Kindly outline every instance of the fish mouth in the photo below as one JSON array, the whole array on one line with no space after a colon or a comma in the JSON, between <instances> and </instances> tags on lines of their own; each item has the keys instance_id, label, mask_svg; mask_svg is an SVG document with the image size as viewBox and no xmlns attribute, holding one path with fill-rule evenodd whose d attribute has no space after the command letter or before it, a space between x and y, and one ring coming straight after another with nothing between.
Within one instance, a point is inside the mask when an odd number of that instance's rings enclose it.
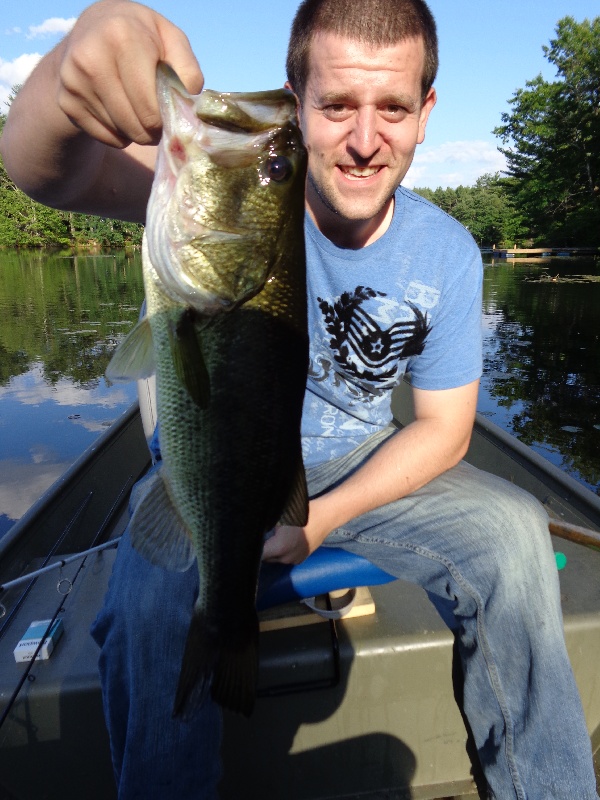
<instances>
[{"instance_id":1,"label":"fish mouth","mask_svg":"<svg viewBox=\"0 0 600 800\"><path fill-rule=\"evenodd\" d=\"M147 215L147 251L154 275L169 299L209 315L238 306L258 292L269 277L279 250L278 237L274 237L267 252L263 237L266 224L258 224L256 217L266 207L269 230L281 215L279 208L297 171L305 162L305 150L296 122L296 97L287 90L252 93L225 93L206 90L195 96L189 95L171 68L163 64L157 68L157 88L163 128ZM235 170L240 170L240 191L251 192L254 199L246 202L243 196L229 196L229 187L237 180ZM267 199L263 202L257 199L258 192Z\"/></svg>"},{"instance_id":2,"label":"fish mouth","mask_svg":"<svg viewBox=\"0 0 600 800\"><path fill-rule=\"evenodd\" d=\"M232 230L213 228L208 227L197 221L191 220L185 229L185 235L178 240L173 237L172 242L174 249L178 250L196 243L233 243L242 244L246 242L256 241L256 234L242 229L236 230Z\"/></svg>"}]
</instances>

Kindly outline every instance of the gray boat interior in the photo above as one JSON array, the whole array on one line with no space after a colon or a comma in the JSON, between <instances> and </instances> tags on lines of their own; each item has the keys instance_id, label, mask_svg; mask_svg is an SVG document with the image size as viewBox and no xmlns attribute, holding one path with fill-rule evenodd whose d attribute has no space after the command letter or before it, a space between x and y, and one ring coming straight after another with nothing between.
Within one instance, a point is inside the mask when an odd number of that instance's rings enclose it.
<instances>
[{"instance_id":1,"label":"gray boat interior","mask_svg":"<svg viewBox=\"0 0 600 800\"><path fill-rule=\"evenodd\" d=\"M259 695L254 715L248 720L226 713L223 744L224 776L220 789L223 800L324 800L362 798L426 800L485 796L469 731L460 709L460 666L453 637L422 590L401 580L370 588L364 603L372 613L336 621L326 620L296 605L273 612L265 612L261 638ZM97 675L98 651L87 632L104 596L115 554L113 548L63 568L60 576L74 583L67 597L58 593L56 571L37 578L22 601L16 590L0 595L6 614L0 621L0 713L12 703L0 731L0 800L40 800L47 798L106 800L116 797ZM134 408L107 433L0 542L0 578L3 583L40 565L52 550L51 561L119 535L127 523L127 493L150 462L140 415ZM600 552L557 538L554 547L568 559L560 577L567 644L596 757L600 750ZM600 500L479 416L467 460L530 490L559 518L600 530ZM11 699L27 665L14 662L13 649L31 621L50 619L60 606L64 632L49 660L35 662L14 703ZM402 389L393 406L398 425L410 420L410 407Z\"/></svg>"}]
</instances>

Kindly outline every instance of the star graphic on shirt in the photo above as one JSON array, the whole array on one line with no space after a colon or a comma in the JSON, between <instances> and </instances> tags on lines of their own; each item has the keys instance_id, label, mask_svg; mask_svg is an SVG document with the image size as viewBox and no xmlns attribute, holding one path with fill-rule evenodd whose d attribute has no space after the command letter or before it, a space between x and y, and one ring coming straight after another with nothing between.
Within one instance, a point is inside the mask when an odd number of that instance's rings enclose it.
<instances>
[{"instance_id":1,"label":"star graphic on shirt","mask_svg":"<svg viewBox=\"0 0 600 800\"><path fill-rule=\"evenodd\" d=\"M377 387L391 380L397 372L399 362L422 353L430 328L427 314L408 301L397 308L396 313L390 316L388 306L383 320L377 315L378 307L388 297L383 293L368 287L359 286L352 292L345 292L331 302L319 296L318 300L326 331L330 335L329 346L337 366L333 373L355 377L370 384L365 396L372 398Z\"/></svg>"}]
</instances>

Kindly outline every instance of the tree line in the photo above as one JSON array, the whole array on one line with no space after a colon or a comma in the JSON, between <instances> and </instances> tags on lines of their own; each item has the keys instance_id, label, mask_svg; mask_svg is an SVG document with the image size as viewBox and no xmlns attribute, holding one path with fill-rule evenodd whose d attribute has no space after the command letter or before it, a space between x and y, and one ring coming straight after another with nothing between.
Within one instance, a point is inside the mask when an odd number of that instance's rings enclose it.
<instances>
[{"instance_id":1,"label":"tree line","mask_svg":"<svg viewBox=\"0 0 600 800\"><path fill-rule=\"evenodd\" d=\"M526 82L525 88L517 90L509 101L512 110L501 115L501 124L493 132L501 141L500 151L505 155L508 167L505 175L484 176L472 187L460 187L456 189L416 190L465 224L481 246L520 244L556 246L600 246L600 17L578 23L568 15L557 23L556 36L543 50L546 58L556 69L556 81L545 81L541 75Z\"/></svg>"},{"instance_id":2,"label":"tree line","mask_svg":"<svg viewBox=\"0 0 600 800\"><path fill-rule=\"evenodd\" d=\"M8 175L0 157L0 248L19 249L54 248L96 251L137 247L141 244L143 225L89 215L60 211L35 202L16 187ZM6 114L0 114L0 136L6 119ZM19 88L14 86L13 95Z\"/></svg>"},{"instance_id":3,"label":"tree line","mask_svg":"<svg viewBox=\"0 0 600 800\"><path fill-rule=\"evenodd\" d=\"M540 75L532 79L509 100L512 110L501 115L501 124L493 132L499 139L508 164L506 174L484 175L473 186L414 190L465 224L481 247L508 246L522 244L556 246L600 246L600 17L578 23L568 15L557 23L556 36L543 50L546 58L556 69L556 81L547 81ZM8 176L0 159L0 248L64 247L94 249L117 248L140 245L142 225L53 210L34 202L17 189ZM6 117L0 113L0 133Z\"/></svg>"}]
</instances>

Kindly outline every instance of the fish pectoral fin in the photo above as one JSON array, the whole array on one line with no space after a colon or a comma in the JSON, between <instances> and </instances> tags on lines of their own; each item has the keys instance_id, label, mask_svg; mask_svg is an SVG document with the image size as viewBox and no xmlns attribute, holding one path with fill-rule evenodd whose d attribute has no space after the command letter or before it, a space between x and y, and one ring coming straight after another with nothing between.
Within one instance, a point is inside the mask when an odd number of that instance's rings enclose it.
<instances>
[{"instance_id":1,"label":"fish pectoral fin","mask_svg":"<svg viewBox=\"0 0 600 800\"><path fill-rule=\"evenodd\" d=\"M179 381L186 390L196 405L203 409L208 407L210 399L210 379L202 351L200 334L197 322L197 315L193 309L187 309L182 312L177 322L171 325L169 329L169 339L173 365Z\"/></svg>"},{"instance_id":2,"label":"fish pectoral fin","mask_svg":"<svg viewBox=\"0 0 600 800\"><path fill-rule=\"evenodd\" d=\"M129 527L132 544L138 553L152 564L171 571L183 572L191 567L196 556L191 537L173 504L162 474L163 468L159 467L143 484L136 499L137 503L130 520Z\"/></svg>"},{"instance_id":3,"label":"fish pectoral fin","mask_svg":"<svg viewBox=\"0 0 600 800\"><path fill-rule=\"evenodd\" d=\"M302 460L301 453L299 453L295 473L294 481L283 512L279 521L279 525L286 525L304 527L308 521L308 503L309 503L305 472Z\"/></svg>"},{"instance_id":4,"label":"fish pectoral fin","mask_svg":"<svg viewBox=\"0 0 600 800\"><path fill-rule=\"evenodd\" d=\"M107 378L113 382L137 380L150 377L155 372L155 364L151 330L148 317L144 316L118 346L109 363L105 373Z\"/></svg>"}]
</instances>

